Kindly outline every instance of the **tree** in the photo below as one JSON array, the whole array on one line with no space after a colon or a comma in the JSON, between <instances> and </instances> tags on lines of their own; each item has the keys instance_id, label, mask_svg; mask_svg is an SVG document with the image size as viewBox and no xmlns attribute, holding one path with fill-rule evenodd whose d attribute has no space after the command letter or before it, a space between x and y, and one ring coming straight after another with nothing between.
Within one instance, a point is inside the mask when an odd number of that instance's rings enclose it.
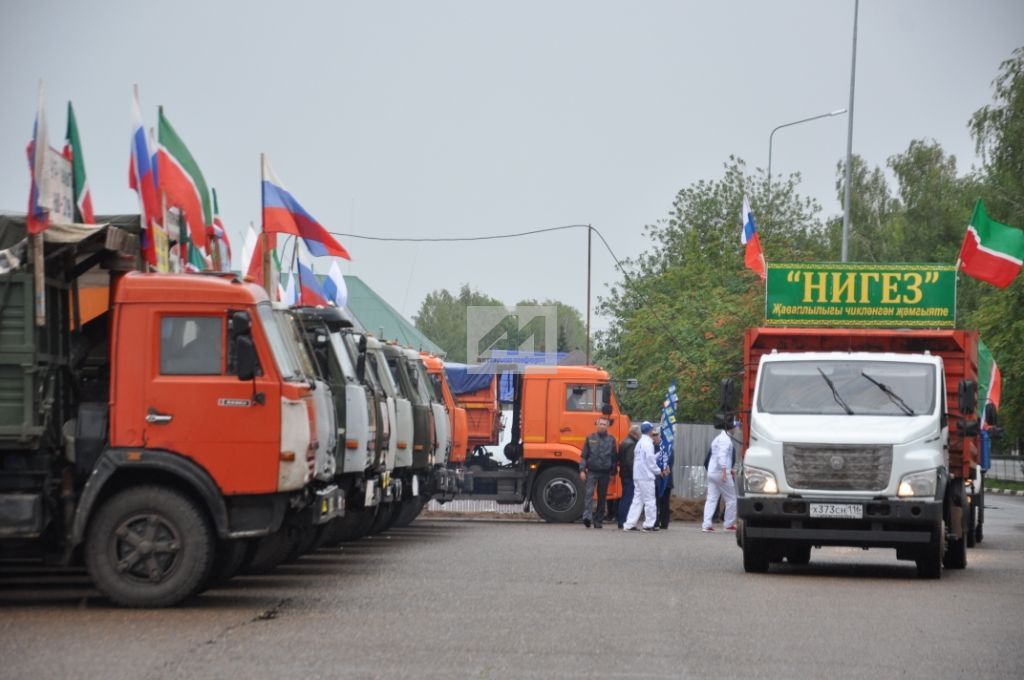
<instances>
[{"instance_id":1,"label":"tree","mask_svg":"<svg viewBox=\"0 0 1024 680\"><path fill-rule=\"evenodd\" d=\"M434 291L427 295L414 319L416 327L445 351L447 360L461 363L467 361L467 308L473 306L505 307L504 303L484 293L473 289L467 284L462 286L457 295L445 289ZM542 302L534 300L523 300L517 305L552 306L556 308L557 322L557 352L568 352L578 349L585 350L586 332L579 310L558 300L547 299ZM509 317L500 324L506 338L494 345L495 349L516 350L519 345L518 339L519 329L516 321ZM547 351L542 339L535 348L539 351Z\"/></svg>"},{"instance_id":2,"label":"tree","mask_svg":"<svg viewBox=\"0 0 1024 680\"><path fill-rule=\"evenodd\" d=\"M717 406L717 385L720 378L738 375L742 368L742 337L744 329L763 320L764 289L762 280L744 267L740 233L740 208L746 195L755 213L764 217L759 229L767 260L820 260L828 254L817 203L796 194L799 174L772 183L770 191L762 171L750 176L743 161L731 156L720 179L700 181L679 191L667 218L644 229L650 244L645 257L624 262L624 280L599 300L599 311L613 319L611 328L597 337L598 361L619 378L638 378L640 389L619 396L631 416L655 418L666 388L673 379L679 382L680 418L709 420Z\"/></svg>"},{"instance_id":3,"label":"tree","mask_svg":"<svg viewBox=\"0 0 1024 680\"><path fill-rule=\"evenodd\" d=\"M1009 59L1003 62L993 84L993 103L976 111L968 124L983 162L981 194L991 215L1000 222L1024 228L1024 48L1017 48ZM979 284L978 298L974 310L969 313L968 323L979 330L1002 369L1004 381L1001 409L1002 422L1010 440L1016 440L1018 448L1024 445L1024 383L1019 378L1024 375L1024 285L1024 276L1019 275L1014 283L1002 291L986 284Z\"/></svg>"},{"instance_id":4,"label":"tree","mask_svg":"<svg viewBox=\"0 0 1024 680\"><path fill-rule=\"evenodd\" d=\"M466 362L467 326L467 308L471 306L502 306L500 301L473 289L467 283L454 295L446 289L434 291L427 295L414 319L416 327L445 351L447 360L455 362Z\"/></svg>"}]
</instances>

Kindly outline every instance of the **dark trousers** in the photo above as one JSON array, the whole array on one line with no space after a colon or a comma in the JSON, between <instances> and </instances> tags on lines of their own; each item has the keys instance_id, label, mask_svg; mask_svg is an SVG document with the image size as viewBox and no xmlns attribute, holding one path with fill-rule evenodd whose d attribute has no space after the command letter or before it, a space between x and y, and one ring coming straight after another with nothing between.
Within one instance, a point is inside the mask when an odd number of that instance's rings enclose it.
<instances>
[{"instance_id":1,"label":"dark trousers","mask_svg":"<svg viewBox=\"0 0 1024 680\"><path fill-rule=\"evenodd\" d=\"M667 529L670 520L671 510L670 501L672 493L672 487L668 487L664 489L662 496L657 498L657 518L656 525L663 529Z\"/></svg>"},{"instance_id":2,"label":"dark trousers","mask_svg":"<svg viewBox=\"0 0 1024 680\"><path fill-rule=\"evenodd\" d=\"M587 473L583 515L584 520L593 520L594 525L602 525L607 501L607 490L609 482L609 471L595 472L591 471ZM597 490L597 500L596 515L593 510L595 486Z\"/></svg>"},{"instance_id":3,"label":"dark trousers","mask_svg":"<svg viewBox=\"0 0 1024 680\"><path fill-rule=\"evenodd\" d=\"M631 475L629 478L620 477L622 488L622 495L618 504L617 521L619 528L624 525L629 509L633 499L634 491L634 482Z\"/></svg>"}]
</instances>

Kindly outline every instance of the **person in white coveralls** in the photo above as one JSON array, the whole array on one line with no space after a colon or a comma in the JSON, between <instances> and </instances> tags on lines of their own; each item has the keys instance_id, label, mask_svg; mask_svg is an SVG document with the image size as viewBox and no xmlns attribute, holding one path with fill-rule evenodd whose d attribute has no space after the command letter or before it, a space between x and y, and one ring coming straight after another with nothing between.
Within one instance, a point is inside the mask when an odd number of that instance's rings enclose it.
<instances>
[{"instance_id":1,"label":"person in white coveralls","mask_svg":"<svg viewBox=\"0 0 1024 680\"><path fill-rule=\"evenodd\" d=\"M736 531L736 494L732 468L733 464L733 443L732 434L740 424L734 419L729 428L721 431L711 444L711 451L707 469L707 493L702 528L704 532L713 532L712 522L720 497L725 500L724 524L727 531Z\"/></svg>"},{"instance_id":2,"label":"person in white coveralls","mask_svg":"<svg viewBox=\"0 0 1024 680\"><path fill-rule=\"evenodd\" d=\"M644 514L643 532L656 531L657 508L655 490L655 479L662 472L657 463L657 454L650 434L655 427L651 422L646 421L641 424L641 437L634 449L633 477L634 481L634 496L623 529L626 531L635 530L642 510Z\"/></svg>"}]
</instances>

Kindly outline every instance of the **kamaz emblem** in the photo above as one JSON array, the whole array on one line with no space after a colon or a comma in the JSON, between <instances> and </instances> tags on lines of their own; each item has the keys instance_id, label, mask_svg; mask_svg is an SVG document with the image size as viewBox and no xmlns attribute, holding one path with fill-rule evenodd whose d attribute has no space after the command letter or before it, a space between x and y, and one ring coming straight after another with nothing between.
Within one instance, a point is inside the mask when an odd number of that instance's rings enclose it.
<instances>
[{"instance_id":1,"label":"kamaz emblem","mask_svg":"<svg viewBox=\"0 0 1024 680\"><path fill-rule=\"evenodd\" d=\"M243 399L222 398L218 400L218 406L227 407L249 407L251 404L250 400Z\"/></svg>"}]
</instances>

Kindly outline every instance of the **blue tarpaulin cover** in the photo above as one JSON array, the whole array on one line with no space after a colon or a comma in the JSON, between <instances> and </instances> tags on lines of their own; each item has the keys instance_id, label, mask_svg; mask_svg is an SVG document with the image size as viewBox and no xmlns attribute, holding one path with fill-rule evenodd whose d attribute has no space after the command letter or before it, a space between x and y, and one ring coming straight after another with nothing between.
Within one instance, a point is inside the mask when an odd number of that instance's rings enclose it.
<instances>
[{"instance_id":1,"label":"blue tarpaulin cover","mask_svg":"<svg viewBox=\"0 0 1024 680\"><path fill-rule=\"evenodd\" d=\"M513 370L501 370L511 364L517 364L520 370L527 365L549 363L553 358L557 364L568 355L563 352L549 354L542 352L521 352L502 350L492 350L492 361L482 364L462 364L445 362L444 366L451 391L456 395L475 392L489 386L495 375L500 370L499 397L501 402L511 402L513 398Z\"/></svg>"}]
</instances>

